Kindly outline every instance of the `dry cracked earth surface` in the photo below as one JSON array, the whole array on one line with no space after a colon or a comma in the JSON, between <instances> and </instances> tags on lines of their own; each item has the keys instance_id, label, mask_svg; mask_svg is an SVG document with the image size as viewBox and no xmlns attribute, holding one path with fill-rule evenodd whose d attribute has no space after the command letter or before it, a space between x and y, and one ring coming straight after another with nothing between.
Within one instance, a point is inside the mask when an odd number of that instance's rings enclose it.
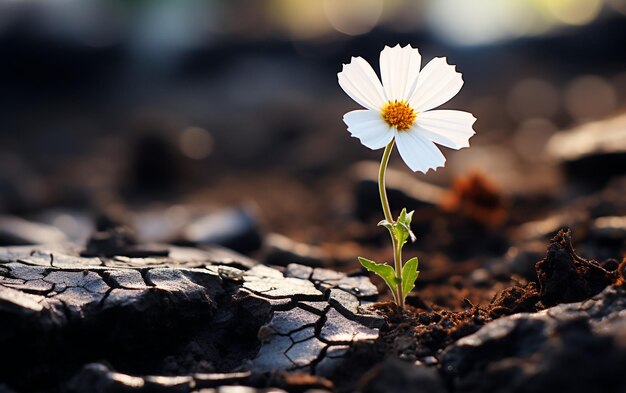
<instances>
[{"instance_id":1,"label":"dry cracked earth surface","mask_svg":"<svg viewBox=\"0 0 626 393\"><path fill-rule=\"evenodd\" d=\"M377 288L364 276L350 276L330 270L293 264L279 270L261 265L236 253L216 248L205 251L189 248L169 247L165 257L161 250L149 257L80 257L78 248L70 246L0 247L0 343L5 363L1 371L2 379L17 390L122 391L192 391L227 384L260 385L271 384L262 375L273 370L294 371L322 376L330 374L355 342L374 342L385 319L366 309L377 296ZM305 380L302 384L323 387L329 385L323 379Z\"/></svg>"},{"instance_id":2,"label":"dry cracked earth surface","mask_svg":"<svg viewBox=\"0 0 626 393\"><path fill-rule=\"evenodd\" d=\"M81 256L81 248L67 244L0 248L0 344L2 360L0 391L5 392L310 392L339 391L390 392L496 392L581 391L621 392L626 390L622 372L626 367L626 292L622 286L624 263L612 271L576 256L567 233L560 233L551 243L546 257L536 265L539 287L533 283L504 290L486 307L472 306L457 312L413 308L404 316L388 304L375 303L379 293L368 277L294 264L273 268L226 249L214 247L201 249L167 246L152 246L109 257Z\"/></svg>"}]
</instances>

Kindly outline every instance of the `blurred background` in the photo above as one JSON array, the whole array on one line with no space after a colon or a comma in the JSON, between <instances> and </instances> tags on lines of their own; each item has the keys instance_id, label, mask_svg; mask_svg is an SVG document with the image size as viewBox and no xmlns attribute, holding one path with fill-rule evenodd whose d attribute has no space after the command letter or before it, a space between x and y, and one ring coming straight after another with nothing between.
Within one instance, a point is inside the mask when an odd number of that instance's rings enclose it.
<instances>
[{"instance_id":1,"label":"blurred background","mask_svg":"<svg viewBox=\"0 0 626 393\"><path fill-rule=\"evenodd\" d=\"M471 149L446 151L447 167L426 175L412 174L394 154L390 182L393 208L424 208L417 219L418 249L452 247L450 238L460 238L453 226L462 211L493 233L519 234L522 223L538 219L545 226L528 228L518 239L571 222L576 215L562 212L573 201L604 189L623 190L626 147L626 0L269 0L265 1L157 0L4 0L0 2L0 213L0 244L56 240L85 241L91 232L94 212L106 211L132 223L141 242L219 243L250 254L269 244L278 252L270 259L276 263L286 251L319 259L350 260L369 244L374 251L387 241L379 228L368 229L381 215L372 180L381 151L371 152L347 134L341 115L358 106L339 89L336 74L351 56L362 56L378 69L378 55L384 45L409 44L420 49L424 64L433 57L444 56L464 74L465 88L445 107L472 111L478 119ZM621 211L612 204L604 216L614 219L589 225L626 230ZM499 239L479 250L501 256L514 241ZM476 255L466 247L459 247L459 260ZM442 225L441 212L452 215Z\"/></svg>"}]
</instances>

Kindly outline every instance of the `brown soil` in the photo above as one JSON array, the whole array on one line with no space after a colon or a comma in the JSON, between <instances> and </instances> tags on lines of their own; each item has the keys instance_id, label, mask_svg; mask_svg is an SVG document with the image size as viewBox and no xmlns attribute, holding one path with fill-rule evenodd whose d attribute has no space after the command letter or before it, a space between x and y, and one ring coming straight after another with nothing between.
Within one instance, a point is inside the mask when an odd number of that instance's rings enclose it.
<instances>
[{"instance_id":1,"label":"brown soil","mask_svg":"<svg viewBox=\"0 0 626 393\"><path fill-rule=\"evenodd\" d=\"M519 313L533 313L560 302L573 302L586 299L596 294L609 285L624 282L625 262L615 271L607 271L594 261L586 260L576 255L571 244L571 232L561 230L549 243L547 256L536 264L539 281L539 285L534 282L511 286L499 291L485 306L474 305L466 298L457 297L455 301L463 303L465 308L457 311L452 311L420 299L432 296L433 288L429 286L420 292L420 297L409 298L409 304L405 310L400 310L393 302L378 303L374 307L386 314L387 324L381 331L381 336L374 347L357 347L352 355L338 371L333 379L340 391L349 391L354 388L353 382L360 380L361 386L367 385L373 374L361 375L377 362L392 357L408 361L429 365L438 363L436 356L440 350L459 339L475 332L485 324L498 318ZM468 292L485 291L485 289L470 288ZM497 285L493 283L485 285L486 289ZM564 279L560 275L564 273L569 276ZM619 279L618 269L623 277Z\"/></svg>"}]
</instances>

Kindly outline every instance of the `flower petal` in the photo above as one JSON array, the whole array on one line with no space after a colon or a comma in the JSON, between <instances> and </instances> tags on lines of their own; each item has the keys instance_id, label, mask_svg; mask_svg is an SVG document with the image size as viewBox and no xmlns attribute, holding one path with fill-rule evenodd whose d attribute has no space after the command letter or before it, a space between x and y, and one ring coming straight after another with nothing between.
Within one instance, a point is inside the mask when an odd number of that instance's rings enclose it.
<instances>
[{"instance_id":1,"label":"flower petal","mask_svg":"<svg viewBox=\"0 0 626 393\"><path fill-rule=\"evenodd\" d=\"M465 147L469 147L469 138L476 133L471 127L477 119L471 113L462 111L452 110L434 110L421 113L417 116L415 126L416 132L428 139L438 144L457 150Z\"/></svg>"},{"instance_id":2,"label":"flower petal","mask_svg":"<svg viewBox=\"0 0 626 393\"><path fill-rule=\"evenodd\" d=\"M412 129L407 131L400 131L395 133L396 142L400 155L411 170L425 173L430 169L436 169L444 166L446 159L439 149L429 140L425 138Z\"/></svg>"},{"instance_id":3,"label":"flower petal","mask_svg":"<svg viewBox=\"0 0 626 393\"><path fill-rule=\"evenodd\" d=\"M390 142L394 135L393 128L388 125L382 118L378 111L368 110L355 110L345 114L343 119L346 124L351 135L359 139L363 145L373 150L379 149L385 146Z\"/></svg>"},{"instance_id":4,"label":"flower petal","mask_svg":"<svg viewBox=\"0 0 626 393\"><path fill-rule=\"evenodd\" d=\"M455 66L447 64L446 58L434 58L421 70L409 101L412 107L419 112L423 112L439 106L448 101L459 92L463 84L462 75L455 71Z\"/></svg>"},{"instance_id":5,"label":"flower petal","mask_svg":"<svg viewBox=\"0 0 626 393\"><path fill-rule=\"evenodd\" d=\"M379 110L383 107L386 100L383 89L379 80L371 66L362 57L352 57L351 63L343 65L342 71L338 73L338 80L341 87L351 98L364 107L373 110Z\"/></svg>"},{"instance_id":6,"label":"flower petal","mask_svg":"<svg viewBox=\"0 0 626 393\"><path fill-rule=\"evenodd\" d=\"M413 48L409 45L401 48L399 44L392 48L387 46L381 51L380 58L380 68L383 86L387 100L391 101L395 100L402 101L408 100L409 94L413 89L417 81L421 65L421 56L418 49Z\"/></svg>"}]
</instances>

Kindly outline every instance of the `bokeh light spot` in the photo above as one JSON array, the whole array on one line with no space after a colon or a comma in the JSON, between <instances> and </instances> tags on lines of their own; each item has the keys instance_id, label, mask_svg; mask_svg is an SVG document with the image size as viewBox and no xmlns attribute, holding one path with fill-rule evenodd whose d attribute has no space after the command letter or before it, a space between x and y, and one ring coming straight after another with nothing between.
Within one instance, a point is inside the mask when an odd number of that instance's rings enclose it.
<instances>
[{"instance_id":1,"label":"bokeh light spot","mask_svg":"<svg viewBox=\"0 0 626 393\"><path fill-rule=\"evenodd\" d=\"M598 76L582 76L570 82L565 91L565 106L569 114L576 120L581 121L600 118L609 114L614 111L617 105L617 95L614 88L609 82Z\"/></svg>"},{"instance_id":2,"label":"bokeh light spot","mask_svg":"<svg viewBox=\"0 0 626 393\"><path fill-rule=\"evenodd\" d=\"M213 152L214 142L212 135L207 130L197 127L189 127L180 134L179 141L179 146L182 153L187 157L192 159L199 160L206 158Z\"/></svg>"},{"instance_id":3,"label":"bokeh light spot","mask_svg":"<svg viewBox=\"0 0 626 393\"><path fill-rule=\"evenodd\" d=\"M507 99L507 108L512 117L519 121L526 120L532 118L553 118L559 108L560 100L559 93L555 87L545 80L533 78L524 79L515 84L511 90Z\"/></svg>"},{"instance_id":4,"label":"bokeh light spot","mask_svg":"<svg viewBox=\"0 0 626 393\"><path fill-rule=\"evenodd\" d=\"M273 0L272 14L276 23L282 26L293 39L315 39L323 36L332 29L326 17L322 3L317 1Z\"/></svg>"},{"instance_id":5,"label":"bokeh light spot","mask_svg":"<svg viewBox=\"0 0 626 393\"><path fill-rule=\"evenodd\" d=\"M515 132L513 136L513 146L518 153L525 159L530 162L535 162L544 156L545 147L548 141L557 130L557 127L551 122L545 119L531 119L522 123Z\"/></svg>"},{"instance_id":6,"label":"bokeh light spot","mask_svg":"<svg viewBox=\"0 0 626 393\"><path fill-rule=\"evenodd\" d=\"M583 25L592 21L599 13L603 4L603 0L546 0L544 2L547 9L557 20L563 23L571 25Z\"/></svg>"},{"instance_id":7,"label":"bokeh light spot","mask_svg":"<svg viewBox=\"0 0 626 393\"><path fill-rule=\"evenodd\" d=\"M363 34L369 32L378 22L382 14L383 8L383 4L382 0L324 0L324 9L329 22L337 31L351 36Z\"/></svg>"}]
</instances>

